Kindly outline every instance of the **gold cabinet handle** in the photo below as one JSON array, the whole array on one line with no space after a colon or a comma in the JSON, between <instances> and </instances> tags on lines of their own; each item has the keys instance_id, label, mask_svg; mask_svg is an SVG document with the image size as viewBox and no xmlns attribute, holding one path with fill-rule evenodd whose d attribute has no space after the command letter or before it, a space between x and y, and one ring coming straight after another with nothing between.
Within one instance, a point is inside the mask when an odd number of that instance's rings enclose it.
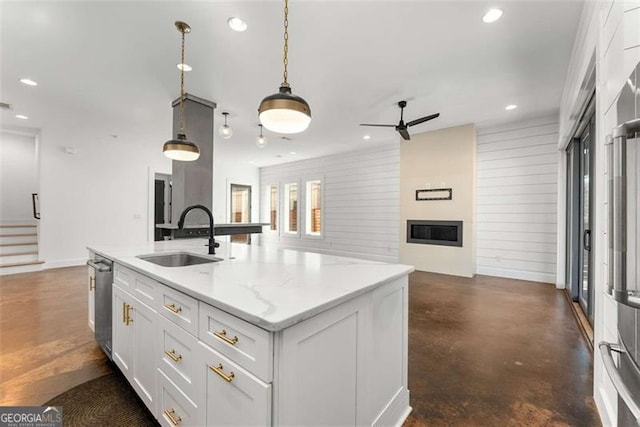
<instances>
[{"instance_id":1,"label":"gold cabinet handle","mask_svg":"<svg viewBox=\"0 0 640 427\"><path fill-rule=\"evenodd\" d=\"M209 366L209 369L216 373L218 375L226 381L230 383L234 379L235 375L233 371L231 371L228 375L224 373L222 364L218 364L217 366Z\"/></svg>"},{"instance_id":2,"label":"gold cabinet handle","mask_svg":"<svg viewBox=\"0 0 640 427\"><path fill-rule=\"evenodd\" d=\"M123 311L122 309L123 317L123 323L127 324L127 303L124 303L123 301Z\"/></svg>"},{"instance_id":3,"label":"gold cabinet handle","mask_svg":"<svg viewBox=\"0 0 640 427\"><path fill-rule=\"evenodd\" d=\"M126 304L126 320L125 324L128 326L131 323L133 323L133 319L131 318L130 311L132 308L132 306L128 304Z\"/></svg>"},{"instance_id":4,"label":"gold cabinet handle","mask_svg":"<svg viewBox=\"0 0 640 427\"><path fill-rule=\"evenodd\" d=\"M182 307L176 307L176 305L172 303L173 304L166 304L163 306L176 314L181 312L182 311Z\"/></svg>"},{"instance_id":5,"label":"gold cabinet handle","mask_svg":"<svg viewBox=\"0 0 640 427\"><path fill-rule=\"evenodd\" d=\"M234 338L230 338L227 336L227 332L224 328L223 330L219 332L215 331L213 333L215 336L222 340L231 345L235 345L238 341L239 340L237 336L232 337Z\"/></svg>"},{"instance_id":6,"label":"gold cabinet handle","mask_svg":"<svg viewBox=\"0 0 640 427\"><path fill-rule=\"evenodd\" d=\"M89 279L89 291L91 291L95 290L95 278L94 276L90 276Z\"/></svg>"},{"instance_id":7,"label":"gold cabinet handle","mask_svg":"<svg viewBox=\"0 0 640 427\"><path fill-rule=\"evenodd\" d=\"M177 363L181 361L182 359L182 355L178 354L176 354L175 349L170 349L172 350L165 350L165 354L175 362Z\"/></svg>"},{"instance_id":8,"label":"gold cabinet handle","mask_svg":"<svg viewBox=\"0 0 640 427\"><path fill-rule=\"evenodd\" d=\"M178 424L183 420L178 415L177 419L174 415L176 410L172 409L166 409L165 408L164 413L166 416L174 426L178 426Z\"/></svg>"}]
</instances>

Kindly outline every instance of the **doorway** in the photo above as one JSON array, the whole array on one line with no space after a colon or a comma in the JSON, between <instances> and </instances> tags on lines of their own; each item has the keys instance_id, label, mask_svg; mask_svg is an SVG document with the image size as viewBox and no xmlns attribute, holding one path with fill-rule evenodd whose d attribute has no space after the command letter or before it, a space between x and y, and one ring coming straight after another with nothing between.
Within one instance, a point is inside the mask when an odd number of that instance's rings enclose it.
<instances>
[{"instance_id":1,"label":"doorway","mask_svg":"<svg viewBox=\"0 0 640 427\"><path fill-rule=\"evenodd\" d=\"M230 217L231 223L250 223L251 215L251 186L236 184L230 184L230 191L231 196L230 207ZM230 236L231 243L232 242L251 244L251 238L249 234L235 234Z\"/></svg>"},{"instance_id":2,"label":"doorway","mask_svg":"<svg viewBox=\"0 0 640 427\"><path fill-rule=\"evenodd\" d=\"M594 312L593 256L592 247L592 233L594 221L594 157L593 153L595 137L595 103L592 97L578 126L573 139L567 149L567 273L566 281L570 286L570 290L573 301L578 302L588 321L593 327Z\"/></svg>"}]
</instances>

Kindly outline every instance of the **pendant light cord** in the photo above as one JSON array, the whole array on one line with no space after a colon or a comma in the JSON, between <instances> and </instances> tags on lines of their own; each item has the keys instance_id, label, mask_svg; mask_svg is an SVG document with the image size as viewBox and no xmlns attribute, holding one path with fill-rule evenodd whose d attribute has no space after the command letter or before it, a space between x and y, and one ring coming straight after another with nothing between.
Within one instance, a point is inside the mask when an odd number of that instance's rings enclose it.
<instances>
[{"instance_id":1,"label":"pendant light cord","mask_svg":"<svg viewBox=\"0 0 640 427\"><path fill-rule=\"evenodd\" d=\"M183 134L185 133L184 120L184 78L185 56L185 30L181 29L182 36L181 49L181 72L180 95L180 133Z\"/></svg>"},{"instance_id":2,"label":"pendant light cord","mask_svg":"<svg viewBox=\"0 0 640 427\"><path fill-rule=\"evenodd\" d=\"M284 0L284 44L283 63L284 67L283 80L282 87L289 87L288 80L288 42L289 38L288 29L288 0Z\"/></svg>"}]
</instances>

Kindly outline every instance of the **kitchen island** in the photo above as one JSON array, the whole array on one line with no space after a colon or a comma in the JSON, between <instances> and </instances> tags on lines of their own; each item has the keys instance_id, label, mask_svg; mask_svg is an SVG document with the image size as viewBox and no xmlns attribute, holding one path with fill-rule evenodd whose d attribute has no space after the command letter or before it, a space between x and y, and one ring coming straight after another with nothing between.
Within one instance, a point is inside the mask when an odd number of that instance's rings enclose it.
<instances>
[{"instance_id":1,"label":"kitchen island","mask_svg":"<svg viewBox=\"0 0 640 427\"><path fill-rule=\"evenodd\" d=\"M159 242L135 248L93 246L89 248L92 257L98 255L113 260L113 360L160 423L167 426L186 425L401 425L410 412L407 378L408 275L414 268L409 266L241 244L222 244L215 255L222 261L179 267L164 267L138 257L153 254L184 252L206 255L205 240Z\"/></svg>"}]
</instances>

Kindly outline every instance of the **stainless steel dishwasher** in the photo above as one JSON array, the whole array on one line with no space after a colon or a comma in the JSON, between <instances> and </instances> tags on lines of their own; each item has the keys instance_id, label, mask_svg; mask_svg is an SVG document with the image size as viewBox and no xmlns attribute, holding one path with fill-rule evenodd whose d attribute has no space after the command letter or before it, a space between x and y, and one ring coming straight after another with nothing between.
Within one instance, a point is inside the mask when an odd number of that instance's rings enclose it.
<instances>
[{"instance_id":1,"label":"stainless steel dishwasher","mask_svg":"<svg viewBox=\"0 0 640 427\"><path fill-rule=\"evenodd\" d=\"M95 255L93 260L87 261L87 265L95 270L95 291L94 295L95 301L95 337L98 343L109 358L112 359L112 295L113 273L113 263L111 260Z\"/></svg>"}]
</instances>

